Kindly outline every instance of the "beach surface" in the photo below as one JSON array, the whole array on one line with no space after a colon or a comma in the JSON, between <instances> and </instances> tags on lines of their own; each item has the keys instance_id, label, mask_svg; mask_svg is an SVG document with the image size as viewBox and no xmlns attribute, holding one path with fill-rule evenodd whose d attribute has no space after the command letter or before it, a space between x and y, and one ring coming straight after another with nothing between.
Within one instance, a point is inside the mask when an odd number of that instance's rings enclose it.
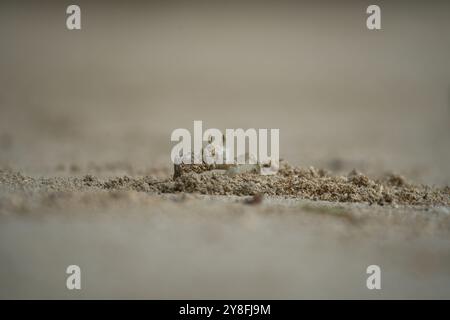
<instances>
[{"instance_id":1,"label":"beach surface","mask_svg":"<svg viewBox=\"0 0 450 320\"><path fill-rule=\"evenodd\" d=\"M450 298L450 82L449 3L436 3L430 10L408 1L409 8L387 3L383 6L383 31L370 33L365 26L365 6L350 1L340 7L284 4L253 7L239 4L189 5L138 4L125 7L116 2L108 8L81 1L83 20L81 31L66 30L64 4L0 4L0 35L2 42L0 65L0 298L271 299L330 298ZM210 173L173 178L170 134L179 127L193 131L193 120L202 120L206 128L280 128L280 156L291 166L272 178L246 175L231 178ZM82 290L66 290L66 267L74 264L81 267ZM366 285L368 265L381 267L381 290L369 290Z\"/></svg>"}]
</instances>

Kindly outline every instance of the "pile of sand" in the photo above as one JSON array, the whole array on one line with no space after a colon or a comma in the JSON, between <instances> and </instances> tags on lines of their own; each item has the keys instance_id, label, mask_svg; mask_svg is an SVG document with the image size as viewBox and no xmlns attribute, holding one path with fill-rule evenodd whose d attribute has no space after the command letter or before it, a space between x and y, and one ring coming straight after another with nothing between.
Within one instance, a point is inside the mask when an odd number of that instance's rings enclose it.
<instances>
[{"instance_id":1,"label":"pile of sand","mask_svg":"<svg viewBox=\"0 0 450 320\"><path fill-rule=\"evenodd\" d=\"M417 185L407 182L403 177L392 174L377 179L373 179L354 170L346 176L336 176L322 170L293 167L285 162L276 175L266 176L250 173L244 173L231 176L219 171L185 171L176 178L169 178L163 179L150 176L140 177L131 177L127 176L102 179L89 175L82 177L69 177L35 178L25 176L18 172L0 171L0 186L7 191L20 191L33 193L37 191L64 192L73 191L108 190L126 190L150 193L195 193L211 195L257 196L261 195L289 197L304 199L340 202L357 202L382 205L421 205L430 206L441 205L446 206L450 205L450 190L448 186L439 188L423 185Z\"/></svg>"}]
</instances>

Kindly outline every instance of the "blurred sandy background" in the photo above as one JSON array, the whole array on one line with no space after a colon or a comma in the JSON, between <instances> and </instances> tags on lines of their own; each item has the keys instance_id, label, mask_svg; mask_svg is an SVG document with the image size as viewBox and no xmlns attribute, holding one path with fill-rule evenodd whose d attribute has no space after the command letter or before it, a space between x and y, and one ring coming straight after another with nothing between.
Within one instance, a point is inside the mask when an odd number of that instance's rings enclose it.
<instances>
[{"instance_id":1,"label":"blurred sandy background","mask_svg":"<svg viewBox=\"0 0 450 320\"><path fill-rule=\"evenodd\" d=\"M376 1L382 9L382 31L368 31L365 24L368 1L310 2L136 2L132 3L77 1L82 11L82 31L68 31L65 26L67 1L30 3L4 0L0 5L0 166L34 176L170 174L170 133L176 128L192 128L194 120L203 120L205 128L280 128L280 155L292 164L325 168L340 173L356 168L373 175L392 170L420 183L442 185L450 184L450 4L446 1ZM288 218L261 216L257 210L194 199L189 205L173 205L164 199L148 205L126 203L117 209L114 205L73 208L71 203L57 210L39 207L35 215L51 212L58 217L35 221L36 217L6 217L1 226L0 262L0 297L66 297L217 298L382 297L450 297L449 232L441 236L435 227L448 212L448 208L439 208L428 230L400 223L401 234L389 239L381 251L379 244L392 229L348 226L343 235L355 230L358 247L337 241L336 221L313 219L314 233L305 222L296 230ZM76 294L64 290L64 265L69 263L69 251L86 267L99 281ZM390 282L400 284L376 296L364 288L365 268L371 260L391 266ZM216 225L236 209L257 222L251 233L239 219ZM198 228L219 231L218 247L211 247ZM413 264L424 254L431 255L431 267L415 270ZM89 211L100 212L91 224L84 217ZM282 213L289 209L267 206L267 211ZM106 273L110 288L97 277ZM184 214L193 213L186 225ZM135 215L122 216L133 208ZM381 217L381 226L391 221ZM205 277L216 280L202 284ZM347 270L344 277L335 270ZM350 252L357 252L353 260L349 258ZM214 214L207 215L209 205ZM356 215L360 209L350 208Z\"/></svg>"}]
</instances>

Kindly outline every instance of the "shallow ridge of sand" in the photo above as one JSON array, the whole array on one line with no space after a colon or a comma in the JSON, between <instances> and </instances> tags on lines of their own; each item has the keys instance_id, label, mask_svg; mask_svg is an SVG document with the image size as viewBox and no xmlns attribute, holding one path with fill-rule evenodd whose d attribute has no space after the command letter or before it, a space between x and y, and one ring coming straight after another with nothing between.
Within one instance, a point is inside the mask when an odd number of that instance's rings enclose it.
<instances>
[{"instance_id":1,"label":"shallow ridge of sand","mask_svg":"<svg viewBox=\"0 0 450 320\"><path fill-rule=\"evenodd\" d=\"M32 194L36 192L65 192L69 191L118 190L125 190L152 193L197 193L207 195L246 196L264 195L336 202L362 203L384 205L450 206L450 190L448 186L441 188L423 185L416 185L408 182L401 176L390 174L378 179L373 179L354 170L346 176L336 176L322 170L293 167L285 163L276 175L268 176L262 176L258 174L245 173L231 176L213 171L197 172L186 172L182 175L174 179L163 179L150 176L140 177L132 177L126 176L103 179L90 175L86 175L82 177L62 177L38 178L25 176L21 173L6 170L0 171L0 187L8 193L17 191Z\"/></svg>"}]
</instances>

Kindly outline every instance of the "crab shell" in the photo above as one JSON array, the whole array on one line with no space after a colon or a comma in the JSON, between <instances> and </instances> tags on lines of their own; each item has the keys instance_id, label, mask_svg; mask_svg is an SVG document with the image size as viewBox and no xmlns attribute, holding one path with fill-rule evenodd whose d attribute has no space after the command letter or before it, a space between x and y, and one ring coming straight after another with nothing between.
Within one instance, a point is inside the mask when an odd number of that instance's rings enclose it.
<instances>
[{"instance_id":1,"label":"crab shell","mask_svg":"<svg viewBox=\"0 0 450 320\"><path fill-rule=\"evenodd\" d=\"M209 144L203 148L203 161L207 164L211 165L212 164L225 164L226 159L229 159L230 155L229 150L221 145L212 143Z\"/></svg>"}]
</instances>

